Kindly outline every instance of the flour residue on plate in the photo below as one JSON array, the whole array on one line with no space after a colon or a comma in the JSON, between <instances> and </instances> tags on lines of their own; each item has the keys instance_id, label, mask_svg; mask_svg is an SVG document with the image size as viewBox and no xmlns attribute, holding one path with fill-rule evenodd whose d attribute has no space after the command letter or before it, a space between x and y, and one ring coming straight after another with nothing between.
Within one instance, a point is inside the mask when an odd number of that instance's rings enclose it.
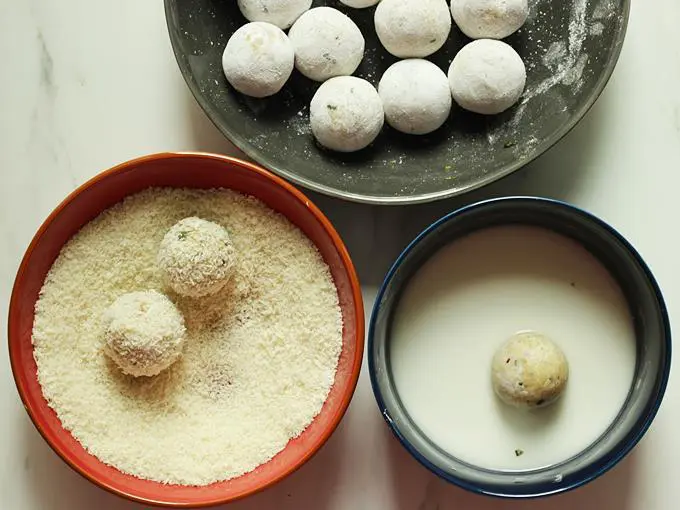
<instances>
[{"instance_id":1,"label":"flour residue on plate","mask_svg":"<svg viewBox=\"0 0 680 510\"><path fill-rule=\"evenodd\" d=\"M617 13L613 0L601 0L594 8L589 0L574 0L569 11L569 20L565 23L567 30L560 34L561 38L554 40L555 32L548 34L547 48L542 55L535 50L531 55L523 55L530 80L533 67L542 66L549 71L549 76L535 84L528 85L519 104L515 108L515 112L504 127L487 132L487 139L490 145L494 146L499 138L510 138L522 121L526 108L531 100L552 91L556 85L569 86L571 95L578 94L585 82L585 74L591 59L585 47L586 38L601 36L607 28L603 22ZM538 24L548 8L543 0L535 0L530 7L529 23ZM523 154L527 154L535 148L539 140L534 136L517 144L517 150L521 150ZM546 35L533 32L530 25L527 29L528 37L540 48ZM588 15L589 7L593 9L591 17ZM561 95L560 91L555 93Z\"/></svg>"},{"instance_id":2,"label":"flour residue on plate","mask_svg":"<svg viewBox=\"0 0 680 510\"><path fill-rule=\"evenodd\" d=\"M568 35L567 40L560 40L552 43L541 60L544 65L552 71L552 75L531 88L526 90L523 97L522 104L526 103L538 95L544 93L559 83L572 86L577 90L584 84L581 79L589 58L588 54L583 52L583 44L588 33L586 12L589 0L574 0L572 7L568 29Z\"/></svg>"}]
</instances>

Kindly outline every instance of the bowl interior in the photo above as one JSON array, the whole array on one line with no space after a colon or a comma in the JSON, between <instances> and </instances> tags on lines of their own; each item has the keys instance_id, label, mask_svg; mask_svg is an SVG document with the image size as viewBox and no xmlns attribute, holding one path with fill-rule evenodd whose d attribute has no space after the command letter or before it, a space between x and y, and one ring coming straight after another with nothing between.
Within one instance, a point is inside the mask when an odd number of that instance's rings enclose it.
<instances>
[{"instance_id":1,"label":"bowl interior","mask_svg":"<svg viewBox=\"0 0 680 510\"><path fill-rule=\"evenodd\" d=\"M635 250L613 229L593 216L566 204L544 199L519 197L493 200L468 207L444 217L426 230L404 251L390 271L376 300L369 332L369 366L374 391L382 413L402 444L421 462L443 478L473 491L508 497L529 497L556 493L578 486L600 475L619 461L637 442L647 429L659 406L668 380L670 363L670 327L662 295L650 271ZM439 248L466 234L483 228L508 224L521 224L543 227L573 239L589 250L609 271L621 287L630 308L636 333L638 354L634 378L627 400L616 419L600 438L579 454L559 464L543 469L507 472L479 468L458 460L441 449L424 435L413 421L401 402L392 378L390 359L390 326L401 294L414 274Z\"/></svg>"},{"instance_id":2,"label":"bowl interior","mask_svg":"<svg viewBox=\"0 0 680 510\"><path fill-rule=\"evenodd\" d=\"M179 506L199 506L229 501L245 496L278 481L304 463L328 438L346 410L357 382L363 351L364 327L362 297L353 267L341 240L328 221L303 195L280 179L250 164L221 156L190 154L164 154L134 160L101 174L74 192L56 209L39 230L26 253L19 270L11 298L9 322L9 346L13 372L22 400L37 428L58 454L76 470L99 485L118 494L143 502ZM31 343L34 306L46 275L65 242L98 214L127 196L152 186L156 187L227 188L253 196L284 215L312 240L330 268L338 293L343 320L343 344L334 384L320 413L300 436L290 441L283 451L253 471L234 479L202 487L165 485L124 474L89 454L62 426L56 415L43 398L37 378Z\"/></svg>"},{"instance_id":3,"label":"bowl interior","mask_svg":"<svg viewBox=\"0 0 680 510\"><path fill-rule=\"evenodd\" d=\"M447 123L433 134L424 136L403 135L388 127L370 148L349 155L323 150L314 141L308 123L309 103L319 84L305 78L296 71L281 92L270 98L256 99L241 95L229 86L222 71L221 57L228 39L245 21L235 1L211 0L165 0L167 22L171 41L180 69L195 98L221 132L252 158L273 171L297 183L321 192L356 201L379 203L421 202L458 194L491 182L521 167L549 148L577 123L598 97L615 66L624 39L630 0L577 0L569 1L529 0L531 15L525 26L507 39L525 61L528 76L525 94L519 104L500 115L488 117L469 113L455 107ZM327 5L345 12L358 24L366 41L365 57L355 75L377 85L384 71L398 59L385 51L376 36L373 20L374 8L352 10L336 0L314 0L313 6ZM454 25L445 46L429 58L445 71L458 50L469 41Z\"/></svg>"}]
</instances>

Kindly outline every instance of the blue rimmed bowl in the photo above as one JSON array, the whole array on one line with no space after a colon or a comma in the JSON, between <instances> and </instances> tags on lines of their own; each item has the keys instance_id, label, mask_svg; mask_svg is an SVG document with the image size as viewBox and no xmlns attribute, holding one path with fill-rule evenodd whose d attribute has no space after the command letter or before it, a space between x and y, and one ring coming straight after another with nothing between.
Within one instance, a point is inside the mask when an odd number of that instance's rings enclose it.
<instances>
[{"instance_id":1,"label":"blue rimmed bowl","mask_svg":"<svg viewBox=\"0 0 680 510\"><path fill-rule=\"evenodd\" d=\"M563 202L533 197L509 197L481 202L450 213L427 228L402 252L388 273L376 298L369 327L368 360L371 381L378 406L387 423L401 443L418 461L441 478L476 493L509 498L529 498L556 494L581 486L608 471L629 453L647 431L661 404L669 376L671 360L671 336L669 320L663 297L652 273L634 247L609 225L587 212ZM574 240L595 256L617 281L627 300L633 319L637 343L637 364L628 396L619 414L607 430L586 449L564 462L544 468L525 471L499 471L473 466L450 455L428 438L413 421L401 401L393 379L390 356L390 340L392 321L402 293L414 275L440 248L466 235L486 228L514 224L545 228Z\"/></svg>"}]
</instances>

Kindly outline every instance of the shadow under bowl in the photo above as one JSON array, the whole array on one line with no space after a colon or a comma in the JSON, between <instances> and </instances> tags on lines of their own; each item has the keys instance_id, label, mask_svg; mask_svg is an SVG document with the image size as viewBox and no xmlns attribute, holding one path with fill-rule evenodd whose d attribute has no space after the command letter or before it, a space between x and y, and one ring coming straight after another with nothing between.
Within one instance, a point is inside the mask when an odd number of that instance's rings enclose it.
<instances>
[{"instance_id":1,"label":"shadow under bowl","mask_svg":"<svg viewBox=\"0 0 680 510\"><path fill-rule=\"evenodd\" d=\"M476 493L509 498L529 498L557 494L580 486L598 477L613 467L637 444L649 427L660 406L668 382L671 360L671 335L668 315L661 292L650 270L635 249L613 228L591 214L563 202L533 197L509 197L480 202L453 212L430 225L402 252L388 273L376 298L368 333L368 363L372 386L380 410L387 423L402 444L420 463L445 480ZM400 297L414 275L439 249L465 235L490 227L518 224L545 228L574 240L596 257L618 283L627 301L633 320L637 344L637 361L632 384L625 402L617 417L604 433L586 449L561 463L540 469L521 471L499 471L473 466L448 454L431 441L413 421L401 401L393 379L390 357L390 330Z\"/></svg>"},{"instance_id":2,"label":"shadow under bowl","mask_svg":"<svg viewBox=\"0 0 680 510\"><path fill-rule=\"evenodd\" d=\"M54 451L76 471L97 485L115 494L142 503L173 507L200 507L225 503L253 494L279 481L304 464L327 441L346 411L357 383L362 361L364 338L363 302L358 279L346 248L330 222L310 200L288 183L258 166L229 157L196 153L167 153L147 156L124 163L98 175L71 193L48 217L33 238L20 265L11 296L8 325L9 354L16 386L25 407L35 426ZM37 378L37 367L33 356L32 333L35 304L47 273L65 243L87 223L124 198L150 187L225 188L253 196L281 214L298 227L314 244L329 267L337 289L343 320L342 348L333 386L320 412L302 434L288 443L286 447L268 462L239 477L205 486L168 485L133 477L103 463L84 449L62 425L53 409L48 406Z\"/></svg>"}]
</instances>

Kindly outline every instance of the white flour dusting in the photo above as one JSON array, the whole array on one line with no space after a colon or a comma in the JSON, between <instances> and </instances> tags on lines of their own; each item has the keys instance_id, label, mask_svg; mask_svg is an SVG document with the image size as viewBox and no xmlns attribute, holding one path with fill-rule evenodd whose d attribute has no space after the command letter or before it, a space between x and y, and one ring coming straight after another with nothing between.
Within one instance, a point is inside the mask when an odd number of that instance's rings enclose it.
<instances>
[{"instance_id":1,"label":"white flour dusting","mask_svg":"<svg viewBox=\"0 0 680 510\"><path fill-rule=\"evenodd\" d=\"M309 115L305 108L304 108L297 112L295 116L289 119L287 123L290 128L294 130L300 136L307 135L311 135L311 127L309 121Z\"/></svg>"},{"instance_id":2,"label":"white flour dusting","mask_svg":"<svg viewBox=\"0 0 680 510\"><path fill-rule=\"evenodd\" d=\"M601 0L594 9L593 14L593 19L597 20L601 20L610 18L615 15L617 11L616 4L614 0Z\"/></svg>"},{"instance_id":3,"label":"white flour dusting","mask_svg":"<svg viewBox=\"0 0 680 510\"><path fill-rule=\"evenodd\" d=\"M565 74L562 81L565 85L574 86L577 90L581 87L583 83L581 79L589 58L588 54L582 54L578 59L575 65L568 70Z\"/></svg>"},{"instance_id":4,"label":"white flour dusting","mask_svg":"<svg viewBox=\"0 0 680 510\"><path fill-rule=\"evenodd\" d=\"M584 43L588 35L600 35L604 30L604 24L587 19L589 0L574 0L571 6L569 21L566 31L562 34L560 39L549 41L556 36L553 32L541 35L547 39L544 43L532 30L531 26L541 23L541 18L546 15L545 0L535 0L530 6L530 15L526 30L529 37L540 49L543 43L548 47L541 56L539 48L529 55L522 54L523 59L528 63L528 74L530 78L532 70L541 65L551 72L548 77L534 85L528 85L512 116L503 127L487 132L487 139L490 145L495 145L499 139L515 140L514 133L522 119L529 101L552 90L555 85L561 84L571 88L571 93L577 93L584 84L583 76L589 62L589 56L584 50ZM536 146L538 139L532 140L526 140L514 147L515 152L521 149L526 154ZM601 12L611 12L610 0L602 0L608 7L602 7Z\"/></svg>"},{"instance_id":5,"label":"white flour dusting","mask_svg":"<svg viewBox=\"0 0 680 510\"><path fill-rule=\"evenodd\" d=\"M544 66L551 70L556 70L559 65L564 59L567 53L567 49L566 45L564 41L557 41L552 43L541 60Z\"/></svg>"},{"instance_id":6,"label":"white flour dusting","mask_svg":"<svg viewBox=\"0 0 680 510\"><path fill-rule=\"evenodd\" d=\"M595 23L591 24L589 32L591 36L597 36L602 35L603 32L605 27L604 26L601 22L593 22Z\"/></svg>"},{"instance_id":7,"label":"white flour dusting","mask_svg":"<svg viewBox=\"0 0 680 510\"><path fill-rule=\"evenodd\" d=\"M568 31L568 40L553 42L542 59L543 63L552 71L552 75L531 88L526 90L522 100L523 105L538 95L545 93L558 83L562 83L578 87L584 69L587 62L587 55L583 54L583 46L587 33L586 13L588 0L573 0Z\"/></svg>"}]
</instances>

